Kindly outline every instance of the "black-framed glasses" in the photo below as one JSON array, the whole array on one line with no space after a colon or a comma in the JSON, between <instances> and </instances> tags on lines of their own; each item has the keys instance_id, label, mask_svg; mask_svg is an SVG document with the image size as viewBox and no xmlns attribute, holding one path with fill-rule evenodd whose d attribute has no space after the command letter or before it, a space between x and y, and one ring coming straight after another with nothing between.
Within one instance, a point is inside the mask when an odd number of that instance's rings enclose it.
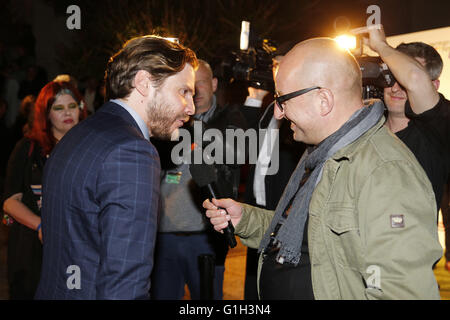
<instances>
[{"instance_id":1,"label":"black-framed glasses","mask_svg":"<svg viewBox=\"0 0 450 320\"><path fill-rule=\"evenodd\" d=\"M283 95L279 96L278 91L274 96L277 107L279 108L281 112L284 112L283 103L287 102L286 101L298 96L302 95L310 91L317 89L322 89L321 87L317 86L313 87L312 87L296 91Z\"/></svg>"}]
</instances>

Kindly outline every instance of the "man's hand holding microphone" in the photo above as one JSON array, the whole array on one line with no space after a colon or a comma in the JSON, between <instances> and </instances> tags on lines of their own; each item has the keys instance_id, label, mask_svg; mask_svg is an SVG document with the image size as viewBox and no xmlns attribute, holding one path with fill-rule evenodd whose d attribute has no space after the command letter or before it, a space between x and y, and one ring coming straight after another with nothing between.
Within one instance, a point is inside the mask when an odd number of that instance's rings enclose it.
<instances>
[{"instance_id":1,"label":"man's hand holding microphone","mask_svg":"<svg viewBox=\"0 0 450 320\"><path fill-rule=\"evenodd\" d=\"M238 202L234 200L229 198L221 199L217 199L213 198L211 202L208 198L203 202L203 206L206 210L206 215L210 220L211 223L216 231L223 233L222 229L224 229L228 226L228 222L231 221L232 225L235 226L238 224L241 219L242 215L242 205Z\"/></svg>"}]
</instances>

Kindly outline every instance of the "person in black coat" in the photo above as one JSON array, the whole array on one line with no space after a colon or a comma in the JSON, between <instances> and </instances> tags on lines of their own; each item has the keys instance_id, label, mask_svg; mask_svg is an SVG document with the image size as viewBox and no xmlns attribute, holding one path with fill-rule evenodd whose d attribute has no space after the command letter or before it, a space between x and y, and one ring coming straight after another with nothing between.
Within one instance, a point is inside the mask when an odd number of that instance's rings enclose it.
<instances>
[{"instance_id":1,"label":"person in black coat","mask_svg":"<svg viewBox=\"0 0 450 320\"><path fill-rule=\"evenodd\" d=\"M278 130L278 134L279 144L274 146L272 153L278 152L278 171L274 174L265 174L258 163L250 165L249 172L245 186L244 202L256 206L271 210L275 209L292 173L296 167L302 155L306 148L305 144L294 141L291 131L289 127L289 122L284 120L278 121L273 116L273 111L274 103L262 109L263 100L269 92L261 89L248 87L249 95L241 110L250 126L256 130L265 129L274 129ZM253 300L258 299L257 290L257 249L247 248L247 257L244 299L249 300ZM259 150L259 154L268 152L264 150ZM263 142L259 141L260 146L264 145ZM271 160L276 159L272 155ZM258 160L261 161L259 156Z\"/></svg>"}]
</instances>

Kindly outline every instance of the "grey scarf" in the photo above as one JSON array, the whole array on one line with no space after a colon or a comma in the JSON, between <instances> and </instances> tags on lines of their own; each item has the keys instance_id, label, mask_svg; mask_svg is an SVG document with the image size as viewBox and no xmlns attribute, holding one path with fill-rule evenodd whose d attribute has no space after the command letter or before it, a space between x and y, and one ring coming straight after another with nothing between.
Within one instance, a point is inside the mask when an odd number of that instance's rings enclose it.
<instances>
[{"instance_id":1,"label":"grey scarf","mask_svg":"<svg viewBox=\"0 0 450 320\"><path fill-rule=\"evenodd\" d=\"M272 240L274 245L279 247L280 249L277 255L277 262L282 263L287 262L296 265L300 262L301 250L303 236L306 220L308 216L311 197L316 185L320 181L325 161L338 151L351 143L360 137L377 123L383 115L384 107L383 103L378 101L371 106L362 108L355 112L347 122L337 131L323 141L308 154L301 159L290 179L277 206L273 219L260 244L259 252L264 251L268 246L271 241L271 235L277 229L275 237ZM300 183L305 176L306 171L310 171L310 176L304 185L300 187ZM283 214L291 203L291 209L289 214L286 219Z\"/></svg>"}]
</instances>

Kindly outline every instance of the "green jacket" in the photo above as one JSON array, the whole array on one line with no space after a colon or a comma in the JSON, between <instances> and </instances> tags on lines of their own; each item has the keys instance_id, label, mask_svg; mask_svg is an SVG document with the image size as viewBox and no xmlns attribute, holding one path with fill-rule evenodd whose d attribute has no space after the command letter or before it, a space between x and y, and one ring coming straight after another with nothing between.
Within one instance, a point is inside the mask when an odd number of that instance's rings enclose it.
<instances>
[{"instance_id":1,"label":"green jacket","mask_svg":"<svg viewBox=\"0 0 450 320\"><path fill-rule=\"evenodd\" d=\"M316 299L440 299L439 289L431 266L443 255L437 232L437 210L432 187L424 171L408 148L385 127L383 118L379 123L354 142L339 151L325 163L322 177L313 193L309 209L308 240L311 263L311 271L313 290ZM257 248L273 216L273 212L243 204L243 217L234 230L246 246ZM263 256L260 255L258 270L258 285Z\"/></svg>"}]
</instances>

